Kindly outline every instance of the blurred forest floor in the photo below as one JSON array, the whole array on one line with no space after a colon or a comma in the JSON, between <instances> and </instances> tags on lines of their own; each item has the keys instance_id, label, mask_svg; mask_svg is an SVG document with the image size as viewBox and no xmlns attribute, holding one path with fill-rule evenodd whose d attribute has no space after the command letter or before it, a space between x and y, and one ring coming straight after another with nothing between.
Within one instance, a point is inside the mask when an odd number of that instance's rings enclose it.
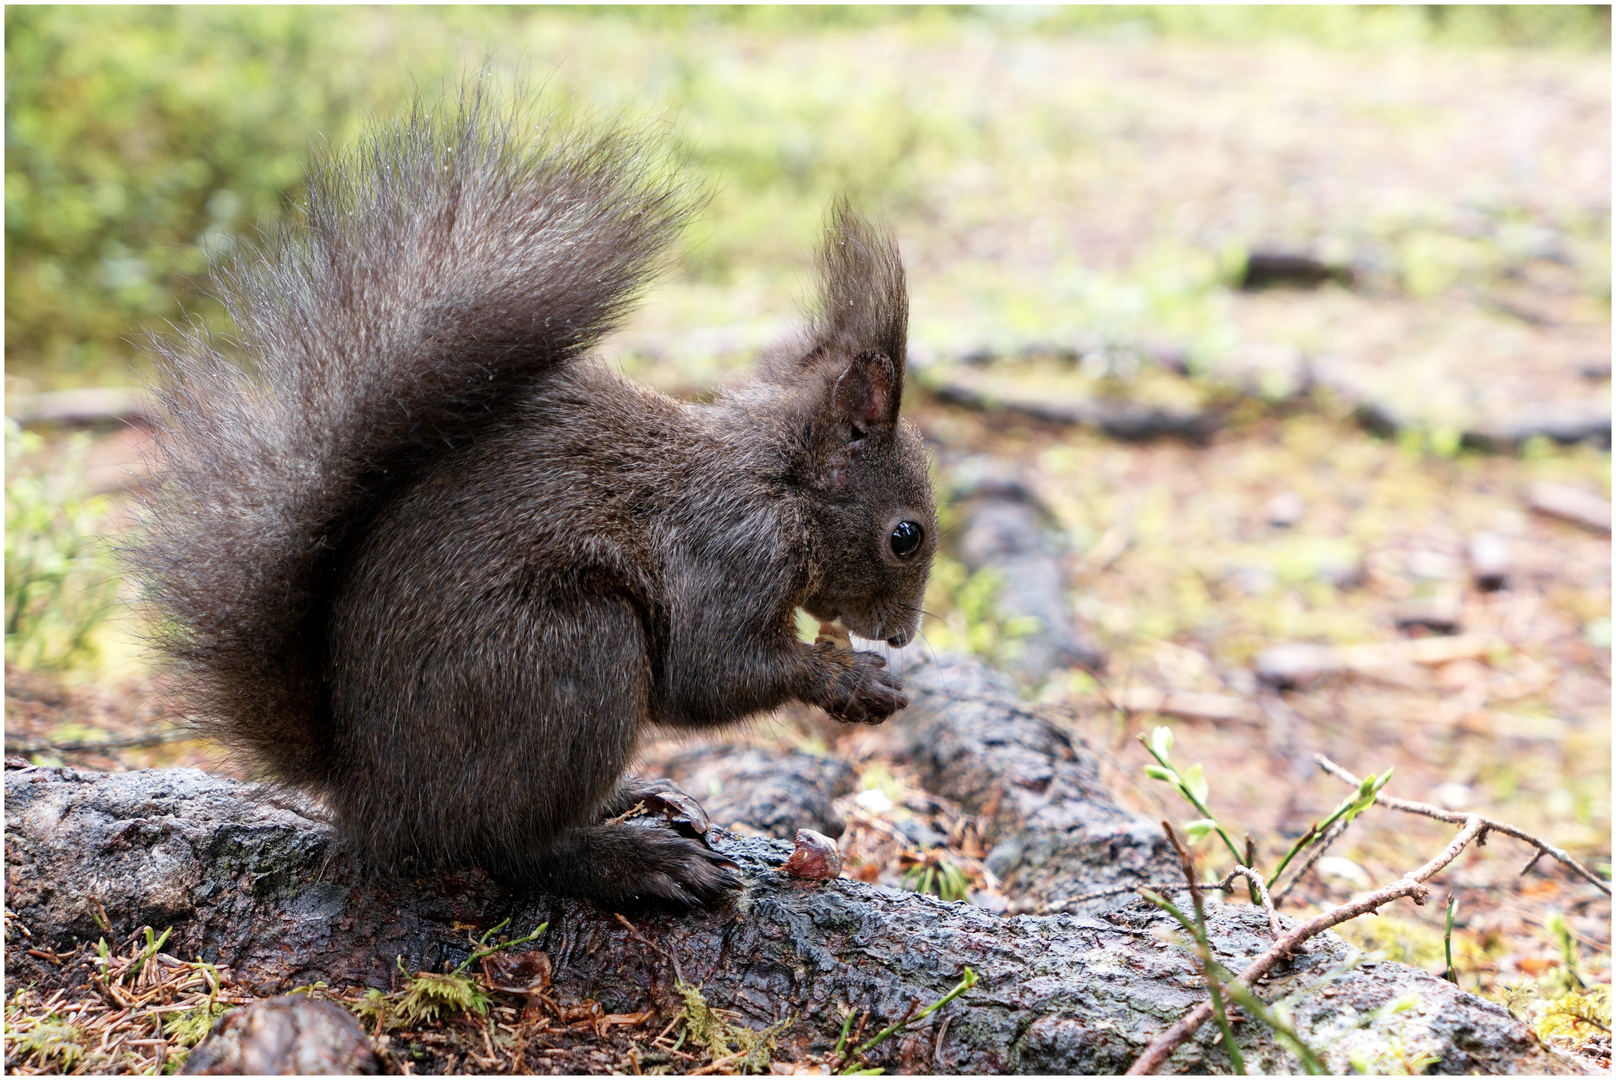
<instances>
[{"instance_id":1,"label":"blurred forest floor","mask_svg":"<svg viewBox=\"0 0 1616 1080\"><path fill-rule=\"evenodd\" d=\"M1027 487L1058 537L1068 613L1109 656L1104 672L1058 671L1026 690L1109 755L1107 780L1125 802L1152 819L1197 816L1146 778L1138 735L1164 723L1178 736L1174 757L1202 764L1219 821L1255 839L1268 865L1345 793L1309 756L1321 751L1359 775L1396 769L1388 794L1476 811L1534 832L1608 874L1611 848L1611 548L1603 531L1532 511L1530 487L1546 480L1609 499L1611 70L1608 53L1252 45L1036 34L968 27L785 35L732 31L694 78L736 94L787 85L811 156L834 138L838 72L858 76L877 115L848 118L850 142L896 124L912 142L891 158L895 188L870 188L901 237L913 285L913 366L907 412L927 435L945 498L987 460ZM1503 838L1468 854L1436 883L1459 896L1454 955L1460 984L1529 1010L1579 984L1609 986L1610 900ZM734 377L789 321L792 284L812 243L811 210L784 217L753 270L684 269L608 344L607 356L651 384L694 396ZM31 661L8 627L6 747L136 736L169 722L126 621L94 630L100 661L43 611ZM858 787L842 803L850 874L898 886L917 852L874 841L860 822L882 805L902 819L938 815L913 795L882 731L840 729L805 711L712 741L739 740L833 754L852 764ZM83 440L50 429L8 457L8 503L28 501L16 485L67 469L68 480L110 494L97 502L62 497L55 480L27 490L45 508L39 535L65 528L51 507L113 524L125 518L119 478L139 458L139 428ZM1373 810L1358 819L1296 894L1302 910L1340 901L1423 862L1450 831L1436 823ZM969 570L946 552L929 597L924 647L972 649L1013 664L1025 627L995 604L993 570ZM1442 635L1484 643L1445 663L1394 663L1271 690L1257 677L1271 646L1391 644ZM1441 906L1401 906L1340 928L1351 942L1438 971L1443 966ZM1102 403L1203 418L1188 438L1117 440L1088 424L1058 424L1017 402ZM107 751L33 753L38 764L219 767L205 746L185 742ZM1326 281L1242 289L1254 252L1306 255ZM1478 533L1509 552L1503 588L1483 591L1469 553ZM718 220L701 244L741 252L769 229L757 220ZM975 898L997 903L979 853L935 848L968 869ZM1150 691L1210 695L1176 716L1152 712ZM8 362L8 390L63 384ZM1608 1063L1608 1032L1574 1041ZM1204 841L1198 850L1214 872L1228 860ZM648 767L677 748L647 747Z\"/></svg>"}]
</instances>

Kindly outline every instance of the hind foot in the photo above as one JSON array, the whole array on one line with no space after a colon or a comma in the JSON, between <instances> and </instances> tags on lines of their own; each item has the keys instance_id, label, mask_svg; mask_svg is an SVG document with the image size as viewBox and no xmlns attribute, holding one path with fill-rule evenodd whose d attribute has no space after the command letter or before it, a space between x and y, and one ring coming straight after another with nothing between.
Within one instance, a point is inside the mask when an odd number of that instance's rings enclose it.
<instances>
[{"instance_id":1,"label":"hind foot","mask_svg":"<svg viewBox=\"0 0 1616 1080\"><path fill-rule=\"evenodd\" d=\"M659 902L681 908L717 905L744 887L737 865L707 846L705 840L684 836L664 827L631 819L581 828L568 835L559 850L543 858L534 883L556 894L585 897L606 903Z\"/></svg>"}]
</instances>

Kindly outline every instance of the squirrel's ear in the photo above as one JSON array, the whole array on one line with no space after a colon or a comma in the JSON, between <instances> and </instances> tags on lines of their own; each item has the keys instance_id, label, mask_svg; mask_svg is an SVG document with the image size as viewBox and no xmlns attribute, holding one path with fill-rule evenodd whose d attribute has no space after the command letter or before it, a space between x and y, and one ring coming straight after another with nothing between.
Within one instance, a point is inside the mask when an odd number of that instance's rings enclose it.
<instances>
[{"instance_id":1,"label":"squirrel's ear","mask_svg":"<svg viewBox=\"0 0 1616 1080\"><path fill-rule=\"evenodd\" d=\"M832 388L832 406L837 419L848 424L852 429L854 438L860 438L874 430L889 428L896 422L900 390L893 362L884 353L869 351L856 355L848 367L837 379Z\"/></svg>"}]
</instances>

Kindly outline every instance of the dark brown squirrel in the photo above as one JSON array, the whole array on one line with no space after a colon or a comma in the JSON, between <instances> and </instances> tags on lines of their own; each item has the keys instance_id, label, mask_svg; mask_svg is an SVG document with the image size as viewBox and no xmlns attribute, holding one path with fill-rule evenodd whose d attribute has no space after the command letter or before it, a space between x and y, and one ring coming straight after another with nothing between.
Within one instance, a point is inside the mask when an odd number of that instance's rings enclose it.
<instances>
[{"instance_id":1,"label":"dark brown squirrel","mask_svg":"<svg viewBox=\"0 0 1616 1080\"><path fill-rule=\"evenodd\" d=\"M881 722L908 701L879 655L797 638L796 610L898 646L913 637L938 530L921 436L898 416L905 371L908 293L896 246L840 200L828 212L816 310L795 342L771 351L751 380L706 405L680 402L636 385L587 355L654 274L697 204L644 137L626 129L549 131L473 87L445 117L422 108L345 155L328 152L312 165L301 219L222 272L219 292L234 323L233 357L201 327L159 347L158 487L144 505L144 538L131 553L193 722L261 777L319 796L355 850L380 867L480 866L521 885L612 901L715 902L740 885L730 863L688 834L614 820L646 799L680 803L676 787L623 776L647 728L710 729L800 699L849 722Z\"/></svg>"}]
</instances>

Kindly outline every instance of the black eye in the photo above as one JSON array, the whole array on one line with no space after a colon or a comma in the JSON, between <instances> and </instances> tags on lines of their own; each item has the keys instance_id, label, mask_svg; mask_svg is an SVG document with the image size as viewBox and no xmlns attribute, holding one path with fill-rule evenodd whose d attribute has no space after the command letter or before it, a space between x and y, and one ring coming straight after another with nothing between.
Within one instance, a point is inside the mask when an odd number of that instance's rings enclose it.
<instances>
[{"instance_id":1,"label":"black eye","mask_svg":"<svg viewBox=\"0 0 1616 1080\"><path fill-rule=\"evenodd\" d=\"M911 521L902 521L894 528L890 537L890 543L893 554L900 559L907 559L919 549L924 539L923 529L918 523Z\"/></svg>"}]
</instances>

